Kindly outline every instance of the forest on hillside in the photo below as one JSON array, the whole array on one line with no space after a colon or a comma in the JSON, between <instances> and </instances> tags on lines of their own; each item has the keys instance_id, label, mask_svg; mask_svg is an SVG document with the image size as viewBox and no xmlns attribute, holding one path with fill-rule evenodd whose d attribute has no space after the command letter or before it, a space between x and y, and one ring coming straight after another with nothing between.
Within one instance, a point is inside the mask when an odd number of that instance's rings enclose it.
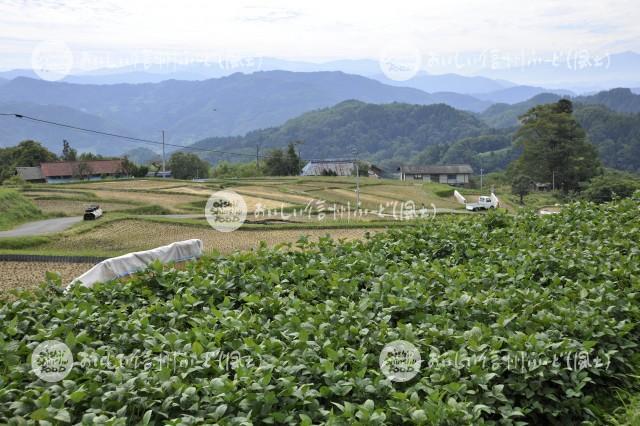
<instances>
[{"instance_id":1,"label":"forest on hillside","mask_svg":"<svg viewBox=\"0 0 640 426\"><path fill-rule=\"evenodd\" d=\"M556 95L544 94L522 103L513 105L496 105L479 115L457 110L444 104L426 106L397 103L377 105L354 101L345 101L333 107L313 111L288 121L282 126L254 131L240 137L207 138L194 144L192 148L240 152L247 155L256 154L256 147L266 153L269 149L285 147L291 141L302 141L300 148L301 156L306 159L327 158L346 158L355 155L393 172L400 164L470 163L475 169L489 172L503 169L521 153L513 143L513 136L518 128L518 118L537 105L552 103L561 98ZM640 172L640 113L619 112L602 105L576 103L573 114L586 132L588 141L596 147L604 166L632 172ZM232 162L247 161L247 156L232 156L213 152L200 154L213 164L223 160Z\"/></svg>"}]
</instances>

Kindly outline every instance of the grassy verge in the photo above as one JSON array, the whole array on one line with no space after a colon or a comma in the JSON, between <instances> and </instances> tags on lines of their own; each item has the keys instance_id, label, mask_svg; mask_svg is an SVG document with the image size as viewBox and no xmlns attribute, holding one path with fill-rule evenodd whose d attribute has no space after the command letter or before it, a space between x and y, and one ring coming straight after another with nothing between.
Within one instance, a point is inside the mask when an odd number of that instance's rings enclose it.
<instances>
[{"instance_id":1,"label":"grassy verge","mask_svg":"<svg viewBox=\"0 0 640 426\"><path fill-rule=\"evenodd\" d=\"M29 200L17 191L10 189L0 189L0 230L5 230L10 229L22 223L43 218L44 216L40 210Z\"/></svg>"}]
</instances>

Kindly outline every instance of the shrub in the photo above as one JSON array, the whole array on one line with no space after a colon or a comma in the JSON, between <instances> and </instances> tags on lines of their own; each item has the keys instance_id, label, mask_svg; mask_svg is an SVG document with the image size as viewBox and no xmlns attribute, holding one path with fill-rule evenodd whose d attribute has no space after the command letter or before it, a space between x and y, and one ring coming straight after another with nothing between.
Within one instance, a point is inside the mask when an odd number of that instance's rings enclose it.
<instances>
[{"instance_id":1,"label":"shrub","mask_svg":"<svg viewBox=\"0 0 640 426\"><path fill-rule=\"evenodd\" d=\"M640 189L640 181L629 176L620 174L615 174L611 173L595 177L590 181L585 190L581 194L584 199L599 203L610 201L616 197L621 198L630 197L634 191Z\"/></svg>"},{"instance_id":2,"label":"shrub","mask_svg":"<svg viewBox=\"0 0 640 426\"><path fill-rule=\"evenodd\" d=\"M435 195L442 198L448 198L453 196L454 192L454 188L449 188L451 189L446 189L438 190L434 191Z\"/></svg>"}]
</instances>

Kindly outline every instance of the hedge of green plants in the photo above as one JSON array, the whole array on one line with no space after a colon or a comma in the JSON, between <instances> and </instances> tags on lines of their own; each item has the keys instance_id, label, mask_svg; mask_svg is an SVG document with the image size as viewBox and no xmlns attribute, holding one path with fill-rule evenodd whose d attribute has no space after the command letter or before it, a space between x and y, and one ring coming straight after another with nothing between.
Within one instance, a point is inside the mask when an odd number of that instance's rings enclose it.
<instances>
[{"instance_id":1,"label":"hedge of green plants","mask_svg":"<svg viewBox=\"0 0 640 426\"><path fill-rule=\"evenodd\" d=\"M637 390L638 382L640 327L640 200L638 196L607 205L574 204L558 215L536 216L527 212L514 217L496 213L471 218L430 220L420 226L396 229L356 242L336 242L326 238L315 244L301 239L297 244L204 259L178 271L156 265L124 284L117 282L60 294L48 287L0 305L0 423L19 424L38 420L51 423L234 424L576 424L584 421L601 422L621 404L618 394ZM31 371L31 353L38 343L53 338L67 343L77 364L61 382L47 384ZM409 382L393 382L380 371L379 357L384 345L399 339L415 344L423 360L419 373Z\"/></svg>"}]
</instances>

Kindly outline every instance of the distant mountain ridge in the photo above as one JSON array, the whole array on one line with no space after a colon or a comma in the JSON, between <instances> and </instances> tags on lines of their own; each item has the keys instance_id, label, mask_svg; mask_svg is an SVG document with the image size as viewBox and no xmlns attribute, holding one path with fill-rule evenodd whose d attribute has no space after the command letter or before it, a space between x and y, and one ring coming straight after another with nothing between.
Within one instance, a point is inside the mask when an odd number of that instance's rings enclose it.
<instances>
[{"instance_id":1,"label":"distant mountain ridge","mask_svg":"<svg viewBox=\"0 0 640 426\"><path fill-rule=\"evenodd\" d=\"M236 74L226 77L201 81L184 81L170 80L159 83L102 85L91 85L44 81L20 77L0 85L0 103L15 102L66 107L81 113L99 118L124 131L127 135L158 140L161 130L166 130L167 142L186 144L210 136L240 135L253 130L278 125L307 111L331 106L348 99L356 99L370 103L383 103L400 102L423 105L438 103L446 103L459 109L482 111L491 104L466 95L451 93L439 93L429 94L413 88L389 86L361 76L334 72L297 73L282 71L270 71L251 74ZM0 145L12 145L18 142L10 134L0 135ZM69 140L75 138L75 133L68 133Z\"/></svg>"},{"instance_id":2,"label":"distant mountain ridge","mask_svg":"<svg viewBox=\"0 0 640 426\"><path fill-rule=\"evenodd\" d=\"M384 83L416 88L429 92L485 93L516 85L545 87L549 90L567 89L577 93L595 92L616 87L640 87L640 54L633 52L624 52L607 55L597 55L592 52L569 52L527 57L507 56L508 62L494 64L487 59L484 52L457 55L454 63L423 63L428 73L422 72L415 77L404 82L393 82L386 79L381 70L379 61L371 59L337 60L321 63L288 60L266 57L227 58L223 57L211 57L202 62L151 64L134 64L117 68L108 68L76 73L68 77L65 81L84 84L155 83L170 79L189 80L203 80L227 76L237 72L248 73L279 70L298 72L338 71L377 79ZM14 78L18 76L37 78L31 69L0 72L0 78Z\"/></svg>"},{"instance_id":3,"label":"distant mountain ridge","mask_svg":"<svg viewBox=\"0 0 640 426\"><path fill-rule=\"evenodd\" d=\"M74 131L60 127L51 126L25 119L21 119L10 116L0 116L0 148L15 145L24 140L35 140L40 142L54 153L61 154L64 139L68 140L74 148L81 152L92 152L107 155L118 155L126 150L140 146L140 144L86 132ZM79 127L89 128L104 132L119 134L128 134L125 129L110 121L101 117L84 112L80 110L58 105L41 105L27 102L5 101L0 101L0 112L7 113L18 113L28 116L60 122Z\"/></svg>"},{"instance_id":4,"label":"distant mountain ridge","mask_svg":"<svg viewBox=\"0 0 640 426\"><path fill-rule=\"evenodd\" d=\"M483 68L478 69L472 74L494 79L501 79L516 82L520 84L567 89L576 92L600 91L618 87L638 87L640 83L640 53L628 51L608 55L585 51L571 51L569 52L559 52L549 56L537 55L521 58L515 57L510 59L520 59L512 64L500 64L494 67L488 65Z\"/></svg>"},{"instance_id":5,"label":"distant mountain ridge","mask_svg":"<svg viewBox=\"0 0 640 426\"><path fill-rule=\"evenodd\" d=\"M472 94L476 98L497 103L513 104L526 101L538 95L548 93L554 94L560 96L575 96L575 93L567 90L551 90L540 87L528 86L514 86L486 93L482 93Z\"/></svg>"},{"instance_id":6,"label":"distant mountain ridge","mask_svg":"<svg viewBox=\"0 0 640 426\"><path fill-rule=\"evenodd\" d=\"M578 104L595 105L601 105L607 107L609 110L620 113L640 113L640 94L634 94L630 89L624 88L618 88L600 92L593 95L572 97L549 93L543 93L535 96L529 100L511 105L502 103L493 105L481 113L480 116L488 125L499 128L512 127L518 125L518 117L523 114L529 109L535 106L542 104L555 102L562 97L568 97Z\"/></svg>"}]
</instances>

